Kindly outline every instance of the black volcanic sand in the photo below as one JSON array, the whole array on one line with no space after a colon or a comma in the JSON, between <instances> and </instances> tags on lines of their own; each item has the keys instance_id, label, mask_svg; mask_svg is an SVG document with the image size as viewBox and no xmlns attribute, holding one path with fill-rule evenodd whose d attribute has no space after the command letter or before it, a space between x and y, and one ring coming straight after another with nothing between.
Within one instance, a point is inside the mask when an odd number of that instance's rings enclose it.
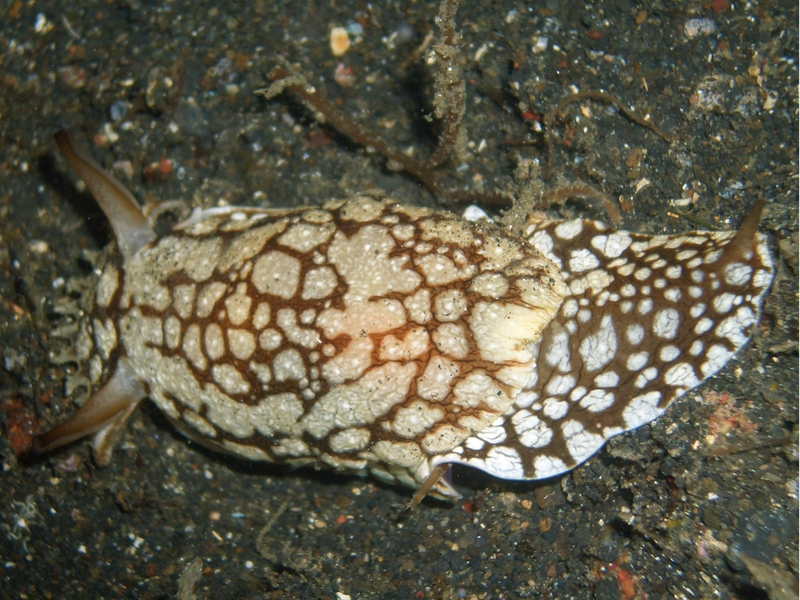
<instances>
[{"instance_id":1,"label":"black volcanic sand","mask_svg":"<svg viewBox=\"0 0 800 600\"><path fill-rule=\"evenodd\" d=\"M50 362L66 344L50 332L64 320L56 311L90 267L85 257L108 243L110 227L54 148L53 132L66 127L144 202L180 200L158 223L167 228L194 206L229 204L277 206L310 205L377 186L409 203L436 206L437 200L413 180L319 123L300 103L256 95L282 55L344 112L418 158L429 155L437 139L431 121L432 71L419 56L427 35L435 34L435 2L191 2L7 1L0 16L0 422L0 599L165 599L178 597L178 580L195 558L196 586L187 574L181 598L295 599L702 598L796 598L798 522L798 375L797 2L714 2L468 3L458 13L468 97L465 121L472 151L441 171L448 181L477 192L511 189L518 160L549 159L540 130L541 116L575 90L604 90L675 136L671 144L622 116L611 106L586 99L569 105L556 121L550 187L561 178L584 181L623 203L623 228L648 233L674 233L699 228L682 214L721 229L733 229L756 199L768 200L762 223L776 258L777 276L754 341L719 374L672 406L656 423L618 437L581 467L560 478L526 484L496 480L471 469L456 469L455 484L466 498L455 505L427 499L415 512L402 510L412 491L340 474L249 464L214 454L180 437L148 401L133 418L110 467L97 469L85 441L32 463L15 458L33 431L46 429L75 409L64 388L75 367ZM606 217L601 206L573 200L552 210L554 215ZM328 37L334 26L350 27L353 44L344 56L333 57Z\"/></svg>"}]
</instances>

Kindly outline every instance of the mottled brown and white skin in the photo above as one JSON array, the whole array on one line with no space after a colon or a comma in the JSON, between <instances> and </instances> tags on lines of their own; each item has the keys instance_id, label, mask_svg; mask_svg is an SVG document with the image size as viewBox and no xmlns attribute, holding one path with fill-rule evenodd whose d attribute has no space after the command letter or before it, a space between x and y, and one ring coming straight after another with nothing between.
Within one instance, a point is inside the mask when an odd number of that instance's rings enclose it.
<instances>
[{"instance_id":1,"label":"mottled brown and white skin","mask_svg":"<svg viewBox=\"0 0 800 600\"><path fill-rule=\"evenodd\" d=\"M676 399L721 369L750 338L772 278L772 265L764 237L757 233L761 205L750 211L737 233L696 232L671 236L649 236L614 230L599 222L531 219L525 239L516 238L491 223L405 205L370 194L329 202L320 207L289 210L230 208L200 211L168 233L156 237L131 195L78 148L68 132L57 133L58 147L98 200L113 226L119 251L102 267L75 349L77 359L87 361L94 394L69 420L36 439L42 452L92 433L98 463L109 462L113 438L142 399L149 396L182 432L207 445L247 459L319 465L373 475L419 489L415 501L429 492L441 497L460 497L442 475L452 463L466 464L506 479L541 479L564 473L594 455L610 437L653 421Z\"/></svg>"}]
</instances>

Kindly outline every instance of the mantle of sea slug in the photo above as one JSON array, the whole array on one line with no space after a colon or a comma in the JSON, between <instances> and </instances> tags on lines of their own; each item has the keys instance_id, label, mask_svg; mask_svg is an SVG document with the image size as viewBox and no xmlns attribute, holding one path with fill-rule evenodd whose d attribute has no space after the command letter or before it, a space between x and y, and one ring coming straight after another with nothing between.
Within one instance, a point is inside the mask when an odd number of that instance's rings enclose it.
<instances>
[{"instance_id":1,"label":"mantle of sea slug","mask_svg":"<svg viewBox=\"0 0 800 600\"><path fill-rule=\"evenodd\" d=\"M302 462L315 458L333 466L360 469L375 461L413 469L428 456L446 453L505 413L536 372L535 346L568 292L558 268L535 249L491 226L466 222L449 215L362 198L292 213L259 212L211 214L159 238L127 263L120 303L120 338L136 373L148 384L151 398L173 419L181 419L207 439L249 459Z\"/></svg>"}]
</instances>

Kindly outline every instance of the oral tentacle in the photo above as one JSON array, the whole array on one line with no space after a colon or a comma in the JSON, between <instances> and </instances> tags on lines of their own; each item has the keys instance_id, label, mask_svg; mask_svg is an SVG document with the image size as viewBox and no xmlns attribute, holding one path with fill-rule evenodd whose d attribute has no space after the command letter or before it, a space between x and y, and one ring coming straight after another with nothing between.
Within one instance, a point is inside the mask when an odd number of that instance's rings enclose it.
<instances>
[{"instance_id":1,"label":"oral tentacle","mask_svg":"<svg viewBox=\"0 0 800 600\"><path fill-rule=\"evenodd\" d=\"M90 435L95 435L94 445L99 464L107 464L110 459L113 434L119 431L141 401L148 393L126 359L121 359L111 377L101 389L97 392L66 421L44 434L37 436L34 441L34 451L41 453L50 451Z\"/></svg>"},{"instance_id":2,"label":"oral tentacle","mask_svg":"<svg viewBox=\"0 0 800 600\"><path fill-rule=\"evenodd\" d=\"M55 135L59 150L70 165L85 183L111 223L119 249L126 259L130 258L140 249L155 239L155 234L144 216L138 203L127 189L115 178L101 167L79 147L71 133L67 131L59 131Z\"/></svg>"}]
</instances>

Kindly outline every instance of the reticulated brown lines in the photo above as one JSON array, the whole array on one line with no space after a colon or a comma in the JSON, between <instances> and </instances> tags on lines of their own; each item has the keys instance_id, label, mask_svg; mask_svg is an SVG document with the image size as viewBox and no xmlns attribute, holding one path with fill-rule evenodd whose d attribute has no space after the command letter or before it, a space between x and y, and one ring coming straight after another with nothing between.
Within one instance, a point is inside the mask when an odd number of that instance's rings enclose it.
<instances>
[{"instance_id":1,"label":"reticulated brown lines","mask_svg":"<svg viewBox=\"0 0 800 600\"><path fill-rule=\"evenodd\" d=\"M444 466L459 462L507 479L539 479L564 473L596 453L610 437L653 421L675 399L718 371L750 338L773 273L764 237L756 232L761 207L750 212L737 233L696 232L673 236L649 236L614 230L599 222L530 220L524 238L517 238L495 226L367 195L329 202L322 207L283 211L230 208L202 212L157 238L122 187L82 153L68 134L59 133L59 147L107 211L123 253L102 268L75 352L87 362L95 394L70 420L36 439L39 449L53 448L93 432L98 463L109 461L113 435L147 394L182 432L210 446L248 459L323 465L372 475L453 499L459 495L441 474Z\"/></svg>"}]
</instances>

